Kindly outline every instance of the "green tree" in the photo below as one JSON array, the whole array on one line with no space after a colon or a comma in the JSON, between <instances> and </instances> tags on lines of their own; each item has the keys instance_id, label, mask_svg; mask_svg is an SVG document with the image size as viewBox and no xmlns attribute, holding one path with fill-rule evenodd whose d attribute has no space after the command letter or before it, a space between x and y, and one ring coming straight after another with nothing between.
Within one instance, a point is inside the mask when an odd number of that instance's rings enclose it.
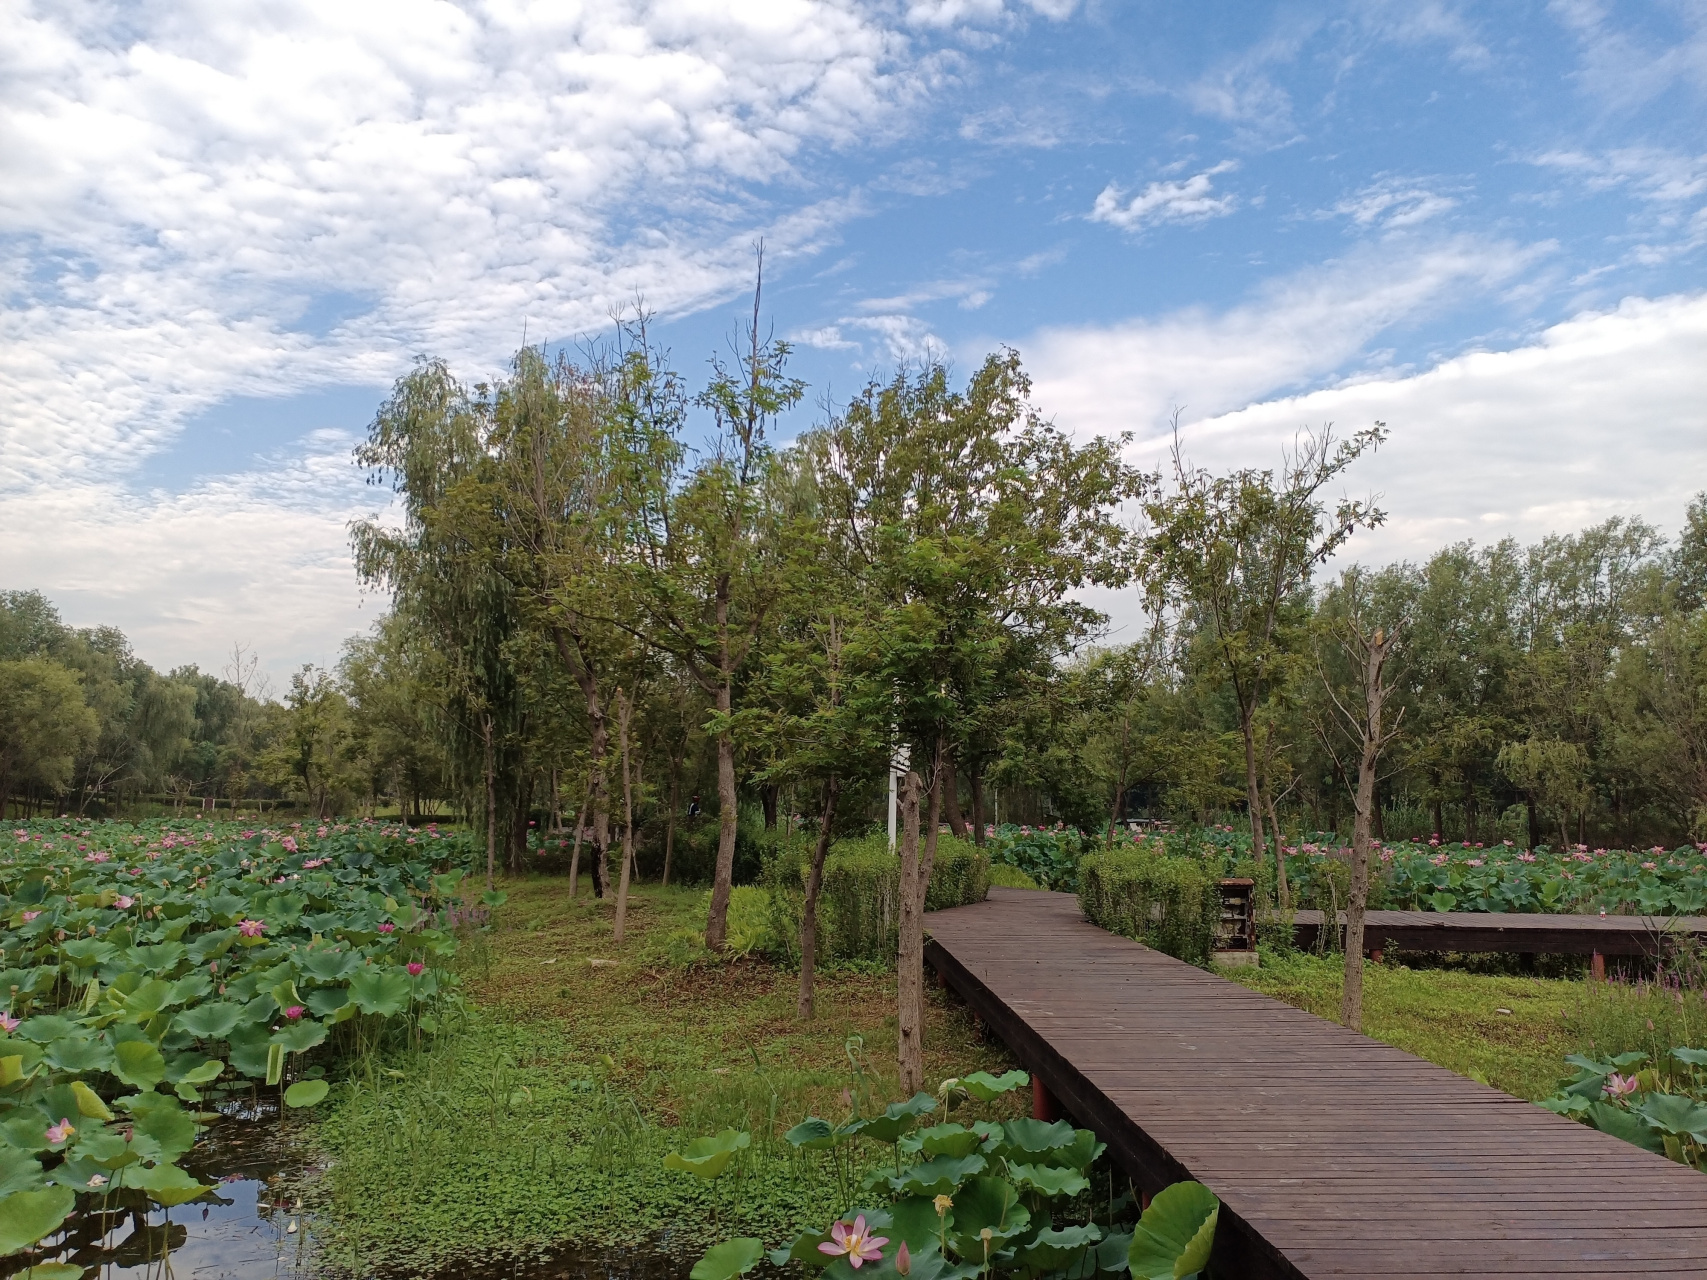
<instances>
[{"instance_id":1,"label":"green tree","mask_svg":"<svg viewBox=\"0 0 1707 1280\"><path fill-rule=\"evenodd\" d=\"M98 717L84 702L78 674L42 657L30 657L0 662L0 819L5 815L9 798L16 787L32 784L52 793L62 791L70 782L75 758L94 740L99 731Z\"/></svg>"}]
</instances>

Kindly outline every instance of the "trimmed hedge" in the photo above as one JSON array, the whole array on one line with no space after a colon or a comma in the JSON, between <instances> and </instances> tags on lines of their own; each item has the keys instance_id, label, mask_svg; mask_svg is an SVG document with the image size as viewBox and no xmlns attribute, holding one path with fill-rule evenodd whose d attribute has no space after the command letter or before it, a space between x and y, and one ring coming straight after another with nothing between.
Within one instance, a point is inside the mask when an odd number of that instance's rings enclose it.
<instances>
[{"instance_id":1,"label":"trimmed hedge","mask_svg":"<svg viewBox=\"0 0 1707 1280\"><path fill-rule=\"evenodd\" d=\"M1130 938L1192 964L1207 966L1219 922L1220 896L1218 877L1200 859L1172 857L1137 848L1116 849L1088 855L1079 866L1079 899L1087 919L1105 929Z\"/></svg>"},{"instance_id":2,"label":"trimmed hedge","mask_svg":"<svg viewBox=\"0 0 1707 1280\"><path fill-rule=\"evenodd\" d=\"M897 951L899 856L888 851L886 835L837 840L826 859L817 915L820 959L893 962ZM771 929L777 951L797 962L799 929L812 848L810 841L796 841L778 849L766 865L763 882L771 897ZM989 859L971 841L940 835L925 909L936 910L983 900L987 893L991 874Z\"/></svg>"}]
</instances>

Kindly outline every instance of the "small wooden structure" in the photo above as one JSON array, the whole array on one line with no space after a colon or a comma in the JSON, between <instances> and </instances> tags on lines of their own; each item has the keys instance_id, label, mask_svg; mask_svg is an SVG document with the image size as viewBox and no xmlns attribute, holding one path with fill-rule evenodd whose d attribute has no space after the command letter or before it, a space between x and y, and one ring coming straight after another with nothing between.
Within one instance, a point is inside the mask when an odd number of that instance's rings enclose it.
<instances>
[{"instance_id":1,"label":"small wooden structure","mask_svg":"<svg viewBox=\"0 0 1707 1280\"><path fill-rule=\"evenodd\" d=\"M1254 880L1247 878L1225 878L1220 881L1220 915L1212 957L1217 963L1235 965L1255 965L1257 961L1256 945Z\"/></svg>"}]
</instances>

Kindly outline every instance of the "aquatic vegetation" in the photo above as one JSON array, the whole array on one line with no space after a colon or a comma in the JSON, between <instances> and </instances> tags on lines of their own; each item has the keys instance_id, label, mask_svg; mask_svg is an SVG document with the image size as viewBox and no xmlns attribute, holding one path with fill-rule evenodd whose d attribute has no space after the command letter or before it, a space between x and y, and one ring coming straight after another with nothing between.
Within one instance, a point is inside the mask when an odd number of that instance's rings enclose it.
<instances>
[{"instance_id":1,"label":"aquatic vegetation","mask_svg":"<svg viewBox=\"0 0 1707 1280\"><path fill-rule=\"evenodd\" d=\"M313 1107L329 1092L313 1050L365 1052L388 1034L431 1035L447 1012L460 1007L453 977L440 967L457 946L446 920L472 911L461 890L470 850L464 838L374 824L344 825L311 834L198 822L80 824L64 821L27 823L0 834L0 984L6 1007L0 1039L0 1254L28 1250L66 1224L82 1192L102 1200L135 1191L167 1208L197 1199L211 1190L178 1167L202 1127L199 1105L275 1087L284 1106Z\"/></svg>"}]
</instances>

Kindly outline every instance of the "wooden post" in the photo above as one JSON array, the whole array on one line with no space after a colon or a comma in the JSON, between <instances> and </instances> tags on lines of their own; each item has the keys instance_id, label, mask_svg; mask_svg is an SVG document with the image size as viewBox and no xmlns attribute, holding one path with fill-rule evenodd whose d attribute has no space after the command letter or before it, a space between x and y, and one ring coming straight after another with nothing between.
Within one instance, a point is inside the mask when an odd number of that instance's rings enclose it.
<instances>
[{"instance_id":1,"label":"wooden post","mask_svg":"<svg viewBox=\"0 0 1707 1280\"><path fill-rule=\"evenodd\" d=\"M1591 971L1594 981L1605 981L1606 976L1604 956L1597 950L1592 953L1591 964Z\"/></svg>"},{"instance_id":2,"label":"wooden post","mask_svg":"<svg viewBox=\"0 0 1707 1280\"><path fill-rule=\"evenodd\" d=\"M1032 1118L1046 1122L1054 1122L1058 1117L1055 1101L1039 1076L1032 1074L1033 1109Z\"/></svg>"},{"instance_id":3,"label":"wooden post","mask_svg":"<svg viewBox=\"0 0 1707 1280\"><path fill-rule=\"evenodd\" d=\"M1381 964L1383 961L1383 950L1380 948L1374 948L1369 953L1371 961L1376 964Z\"/></svg>"}]
</instances>

